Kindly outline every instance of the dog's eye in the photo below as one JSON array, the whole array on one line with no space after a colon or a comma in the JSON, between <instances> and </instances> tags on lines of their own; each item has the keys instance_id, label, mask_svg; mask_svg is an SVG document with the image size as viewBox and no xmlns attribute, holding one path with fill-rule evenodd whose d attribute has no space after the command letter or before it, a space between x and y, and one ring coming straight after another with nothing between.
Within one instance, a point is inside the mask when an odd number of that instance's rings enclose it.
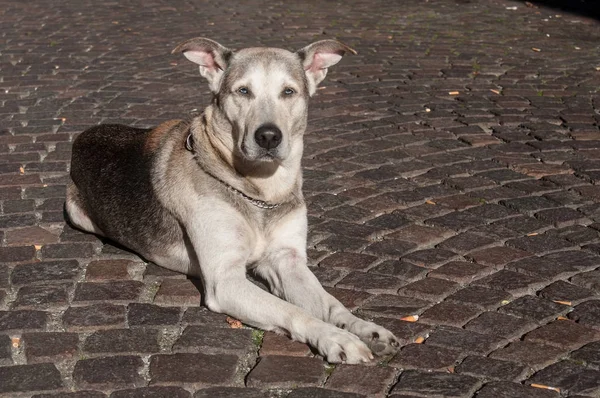
<instances>
[{"instance_id":1,"label":"dog's eye","mask_svg":"<svg viewBox=\"0 0 600 398\"><path fill-rule=\"evenodd\" d=\"M285 94L283 95L289 96L294 94L295 92L296 91L291 88L285 88L283 92Z\"/></svg>"},{"instance_id":2,"label":"dog's eye","mask_svg":"<svg viewBox=\"0 0 600 398\"><path fill-rule=\"evenodd\" d=\"M247 95L249 94L249 89L245 87L242 87L237 90L240 94Z\"/></svg>"}]
</instances>

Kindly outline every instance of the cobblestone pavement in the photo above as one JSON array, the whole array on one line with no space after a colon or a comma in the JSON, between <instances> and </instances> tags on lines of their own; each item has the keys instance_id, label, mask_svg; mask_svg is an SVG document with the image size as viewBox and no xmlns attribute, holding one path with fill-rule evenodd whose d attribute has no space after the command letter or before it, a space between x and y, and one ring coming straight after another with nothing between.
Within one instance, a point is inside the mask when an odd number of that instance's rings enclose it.
<instances>
[{"instance_id":1,"label":"cobblestone pavement","mask_svg":"<svg viewBox=\"0 0 600 398\"><path fill-rule=\"evenodd\" d=\"M425 397L600 397L600 185L600 23L596 20L512 1L356 1L352 2L314 1L295 5L255 0L238 7L226 2L152 0L120 2L94 2L87 0L9 2L0 0L0 130L0 393L7 397L261 397L266 396L351 398L360 396ZM304 345L248 328L232 329L224 317L201 308L198 283L140 260L137 256L66 226L62 212L72 139L86 127L106 121L148 126L196 112L209 102L207 91L193 64L169 52L177 43L193 36L208 36L234 48L257 44L297 49L316 39L336 37L360 51L333 68L312 104L305 156L305 190L310 213L309 254L312 268L327 289L361 316L375 320L396 333L404 346L397 355L366 366L328 366Z\"/></svg>"}]
</instances>

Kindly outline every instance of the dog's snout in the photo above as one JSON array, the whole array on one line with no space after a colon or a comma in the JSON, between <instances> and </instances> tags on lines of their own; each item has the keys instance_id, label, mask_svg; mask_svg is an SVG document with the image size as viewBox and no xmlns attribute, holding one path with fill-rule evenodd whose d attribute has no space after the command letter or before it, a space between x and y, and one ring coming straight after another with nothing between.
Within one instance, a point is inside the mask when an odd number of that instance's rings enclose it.
<instances>
[{"instance_id":1,"label":"dog's snout","mask_svg":"<svg viewBox=\"0 0 600 398\"><path fill-rule=\"evenodd\" d=\"M255 141L259 146L268 150L275 148L281 143L282 139L282 133L280 129L276 126L272 124L266 124L261 126L256 130L255 135Z\"/></svg>"}]
</instances>

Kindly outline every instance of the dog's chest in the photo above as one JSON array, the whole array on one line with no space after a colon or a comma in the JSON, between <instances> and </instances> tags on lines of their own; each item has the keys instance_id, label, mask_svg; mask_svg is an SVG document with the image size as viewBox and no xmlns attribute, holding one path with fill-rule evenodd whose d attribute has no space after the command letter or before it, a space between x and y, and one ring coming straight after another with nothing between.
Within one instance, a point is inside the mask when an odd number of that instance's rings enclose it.
<instances>
[{"instance_id":1,"label":"dog's chest","mask_svg":"<svg viewBox=\"0 0 600 398\"><path fill-rule=\"evenodd\" d=\"M257 262L263 258L268 253L270 245L269 244L273 239L271 231L273 224L269 223L269 219L263 211L258 211L246 218L247 222L247 232L249 239L249 248L250 253L248 263L249 267L252 264Z\"/></svg>"},{"instance_id":2,"label":"dog's chest","mask_svg":"<svg viewBox=\"0 0 600 398\"><path fill-rule=\"evenodd\" d=\"M250 254L248 262L249 266L262 260L268 257L277 256L279 251L292 249L302 252L305 250L306 240L306 211L305 206L293 207L274 211L269 211L260 218L255 219L255 222L248 223L250 241Z\"/></svg>"},{"instance_id":3,"label":"dog's chest","mask_svg":"<svg viewBox=\"0 0 600 398\"><path fill-rule=\"evenodd\" d=\"M264 234L254 233L251 242L251 253L249 257L248 264L247 264L250 268L254 264L260 261L266 254L268 245L267 240Z\"/></svg>"}]
</instances>

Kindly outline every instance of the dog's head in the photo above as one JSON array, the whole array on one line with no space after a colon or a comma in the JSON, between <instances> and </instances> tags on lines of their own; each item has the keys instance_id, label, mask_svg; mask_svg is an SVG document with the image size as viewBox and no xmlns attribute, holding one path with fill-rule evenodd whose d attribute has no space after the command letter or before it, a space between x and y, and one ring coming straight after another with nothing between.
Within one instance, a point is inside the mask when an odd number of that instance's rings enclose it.
<instances>
[{"instance_id":1,"label":"dog's head","mask_svg":"<svg viewBox=\"0 0 600 398\"><path fill-rule=\"evenodd\" d=\"M208 80L209 86L215 97L220 119L228 124L230 128L222 129L220 139L232 151L245 160L253 162L280 161L284 160L293 152L301 152L302 138L306 125L308 98L314 94L317 86L324 78L329 67L337 64L346 52L357 53L342 43L332 40L319 41L309 45L296 52L273 48L247 48L234 52L211 40L203 38L194 38L179 44L172 52L182 52L190 60L199 65L200 74Z\"/></svg>"}]
</instances>

